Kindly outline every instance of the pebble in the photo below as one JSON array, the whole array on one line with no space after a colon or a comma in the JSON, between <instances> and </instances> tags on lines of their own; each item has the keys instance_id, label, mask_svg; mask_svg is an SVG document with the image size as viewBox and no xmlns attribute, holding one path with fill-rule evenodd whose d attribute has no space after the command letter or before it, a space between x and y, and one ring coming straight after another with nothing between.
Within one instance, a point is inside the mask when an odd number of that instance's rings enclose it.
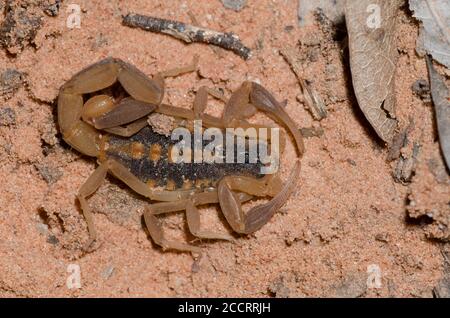
<instances>
[{"instance_id":1,"label":"pebble","mask_svg":"<svg viewBox=\"0 0 450 318\"><path fill-rule=\"evenodd\" d=\"M237 12L242 10L245 6L247 2L247 0L222 0L223 5L228 9L231 9L237 11Z\"/></svg>"}]
</instances>

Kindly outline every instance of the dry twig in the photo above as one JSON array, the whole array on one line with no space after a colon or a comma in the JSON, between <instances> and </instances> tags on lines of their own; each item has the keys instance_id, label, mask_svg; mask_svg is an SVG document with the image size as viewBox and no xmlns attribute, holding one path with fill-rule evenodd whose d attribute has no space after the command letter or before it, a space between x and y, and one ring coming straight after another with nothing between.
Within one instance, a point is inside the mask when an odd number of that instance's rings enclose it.
<instances>
[{"instance_id":1,"label":"dry twig","mask_svg":"<svg viewBox=\"0 0 450 318\"><path fill-rule=\"evenodd\" d=\"M123 24L130 27L140 28L148 31L170 35L187 43L192 43L196 42L210 44L214 45L233 52L246 60L251 57L251 50L247 47L243 45L238 36L232 33L224 33L175 21L137 14L130 13L123 17Z\"/></svg>"},{"instance_id":2,"label":"dry twig","mask_svg":"<svg viewBox=\"0 0 450 318\"><path fill-rule=\"evenodd\" d=\"M306 105L315 119L320 120L327 117L327 111L323 101L319 94L311 86L302 76L299 64L295 60L292 50L284 49L279 51L280 53L289 65L296 76L301 88L304 98Z\"/></svg>"}]
</instances>

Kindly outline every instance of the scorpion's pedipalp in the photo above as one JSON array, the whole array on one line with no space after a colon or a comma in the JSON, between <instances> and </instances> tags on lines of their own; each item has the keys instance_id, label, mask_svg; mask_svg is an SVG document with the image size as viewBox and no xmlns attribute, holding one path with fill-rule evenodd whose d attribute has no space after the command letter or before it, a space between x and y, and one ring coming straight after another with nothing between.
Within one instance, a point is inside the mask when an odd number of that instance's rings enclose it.
<instances>
[{"instance_id":1,"label":"scorpion's pedipalp","mask_svg":"<svg viewBox=\"0 0 450 318\"><path fill-rule=\"evenodd\" d=\"M135 134L148 125L148 123L147 118L142 118L124 127L121 126L109 128L103 130L105 131L112 134L124 137L129 137Z\"/></svg>"},{"instance_id":2,"label":"scorpion's pedipalp","mask_svg":"<svg viewBox=\"0 0 450 318\"><path fill-rule=\"evenodd\" d=\"M124 88L134 99L152 104L159 105L162 101L164 94L165 87L164 78L169 77L177 76L185 73L192 72L197 70L198 57L194 57L194 61L191 65L172 69L158 73L151 79L134 66L128 63L121 61L120 62L121 69L118 75L118 80Z\"/></svg>"},{"instance_id":3,"label":"scorpion's pedipalp","mask_svg":"<svg viewBox=\"0 0 450 318\"><path fill-rule=\"evenodd\" d=\"M257 110L250 102L249 96L251 87L250 82L246 82L238 88L231 96L224 109L222 117L224 123L226 127L235 126L241 126L236 122L245 122L245 119L252 117L256 112Z\"/></svg>"},{"instance_id":4,"label":"scorpion's pedipalp","mask_svg":"<svg viewBox=\"0 0 450 318\"><path fill-rule=\"evenodd\" d=\"M291 118L286 112L283 106L275 99L271 93L267 91L264 87L256 83L251 82L250 99L251 103L258 109L267 113L276 120L282 123L291 133L294 138L300 156L302 156L304 152L304 146L303 137L300 131L294 122Z\"/></svg>"},{"instance_id":5,"label":"scorpion's pedipalp","mask_svg":"<svg viewBox=\"0 0 450 318\"><path fill-rule=\"evenodd\" d=\"M121 67L120 71L118 75L118 79L123 87L134 99L152 104L156 104L157 105L161 103L164 93L164 87L159 82L151 79L142 72L135 67L130 64L121 61Z\"/></svg>"},{"instance_id":6,"label":"scorpion's pedipalp","mask_svg":"<svg viewBox=\"0 0 450 318\"><path fill-rule=\"evenodd\" d=\"M98 91L108 87L115 83L117 79L119 68L118 60L111 58L107 58L88 67L79 72L63 86L62 90L64 93L77 94L85 94Z\"/></svg>"},{"instance_id":7,"label":"scorpion's pedipalp","mask_svg":"<svg viewBox=\"0 0 450 318\"><path fill-rule=\"evenodd\" d=\"M58 97L58 122L61 132L64 136L69 133L72 127L80 120L82 112L83 104L83 100L82 95L76 94L64 93L62 90Z\"/></svg>"},{"instance_id":8,"label":"scorpion's pedipalp","mask_svg":"<svg viewBox=\"0 0 450 318\"><path fill-rule=\"evenodd\" d=\"M136 100L132 98L123 98L117 106L110 111L99 117L93 119L94 124L96 129L102 129L111 128L128 124L133 122L143 117L148 115L156 109L157 105L144 102Z\"/></svg>"},{"instance_id":9,"label":"scorpion's pedipalp","mask_svg":"<svg viewBox=\"0 0 450 318\"><path fill-rule=\"evenodd\" d=\"M225 217L228 223L236 233L244 233L245 227L244 214L242 210L242 206L238 199L236 194L230 189L225 180L222 180L218 186L218 193L221 210Z\"/></svg>"},{"instance_id":10,"label":"scorpion's pedipalp","mask_svg":"<svg viewBox=\"0 0 450 318\"><path fill-rule=\"evenodd\" d=\"M110 111L116 107L115 99L110 96L101 94L100 95L96 95L88 100L83 106L82 116L81 117L86 123L92 124L94 118L100 117L106 113Z\"/></svg>"},{"instance_id":11,"label":"scorpion's pedipalp","mask_svg":"<svg viewBox=\"0 0 450 318\"><path fill-rule=\"evenodd\" d=\"M94 128L81 120L81 116L83 104L83 99L81 95L61 92L58 98L58 122L65 141L74 148L83 153L90 156L97 156L99 152L99 134Z\"/></svg>"},{"instance_id":12,"label":"scorpion's pedipalp","mask_svg":"<svg viewBox=\"0 0 450 318\"><path fill-rule=\"evenodd\" d=\"M275 175L268 175L261 179L256 179L248 177L236 176L227 176L220 181L218 188L218 196L221 209L231 227L237 232L243 234L248 234L253 232L251 226L255 217L263 224L267 223L279 207L277 203L281 201L280 196L285 192L286 186L282 187L281 181L279 177ZM270 205L272 215L269 216L263 209L255 210L258 207L251 209L246 216L242 209L242 201L238 199L237 191L260 197L269 196L275 197L265 205ZM258 219L258 213L263 214Z\"/></svg>"},{"instance_id":13,"label":"scorpion's pedipalp","mask_svg":"<svg viewBox=\"0 0 450 318\"><path fill-rule=\"evenodd\" d=\"M249 234L254 232L258 230L269 221L272 217L287 201L295 189L299 175L301 167L300 160L297 160L292 173L290 177L281 191L267 203L257 206L249 210L245 218L245 228L244 233Z\"/></svg>"},{"instance_id":14,"label":"scorpion's pedipalp","mask_svg":"<svg viewBox=\"0 0 450 318\"><path fill-rule=\"evenodd\" d=\"M88 67L78 73L62 87L58 100L58 121L65 141L80 152L90 156L97 156L99 152L99 133L91 126L81 120L83 108L83 99L82 94L91 93L108 87L116 82L119 70L119 65L116 59L108 58Z\"/></svg>"}]
</instances>

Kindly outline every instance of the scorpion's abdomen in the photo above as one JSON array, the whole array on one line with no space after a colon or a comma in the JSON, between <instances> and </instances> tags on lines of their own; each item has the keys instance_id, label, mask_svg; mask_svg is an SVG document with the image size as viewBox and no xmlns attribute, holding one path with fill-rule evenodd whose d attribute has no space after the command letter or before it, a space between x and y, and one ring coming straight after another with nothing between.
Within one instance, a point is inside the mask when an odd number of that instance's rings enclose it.
<instances>
[{"instance_id":1,"label":"scorpion's abdomen","mask_svg":"<svg viewBox=\"0 0 450 318\"><path fill-rule=\"evenodd\" d=\"M152 187L162 187L169 190L215 187L218 181L223 177L229 175L241 175L257 177L263 177L260 173L261 163L248 163L248 159L243 163L176 163L172 161L170 155L171 147L179 141L173 140L167 136L156 133L149 127L145 127L140 132L129 138L121 137L113 135L109 135L107 139L107 144L105 148L105 154L107 158L115 159L130 170L135 176Z\"/></svg>"}]
</instances>

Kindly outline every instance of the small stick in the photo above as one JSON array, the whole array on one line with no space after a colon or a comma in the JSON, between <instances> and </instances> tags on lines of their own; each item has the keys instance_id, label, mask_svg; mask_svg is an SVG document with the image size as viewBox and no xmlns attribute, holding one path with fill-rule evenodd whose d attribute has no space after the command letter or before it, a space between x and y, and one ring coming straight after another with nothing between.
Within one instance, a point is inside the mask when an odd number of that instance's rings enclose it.
<instances>
[{"instance_id":1,"label":"small stick","mask_svg":"<svg viewBox=\"0 0 450 318\"><path fill-rule=\"evenodd\" d=\"M194 26L200 27L202 26L196 17L192 12L193 11L188 10L187 13L191 20ZM223 57L223 55L219 48L213 45L209 45L209 46L215 54L216 54L220 57Z\"/></svg>"},{"instance_id":2,"label":"small stick","mask_svg":"<svg viewBox=\"0 0 450 318\"><path fill-rule=\"evenodd\" d=\"M187 43L197 42L215 45L224 49L232 51L241 57L245 60L251 57L251 50L243 45L238 36L232 33L224 33L175 21L169 20L137 14L130 13L123 17L123 24L130 27L134 27L153 32L166 34L170 35Z\"/></svg>"},{"instance_id":3,"label":"small stick","mask_svg":"<svg viewBox=\"0 0 450 318\"><path fill-rule=\"evenodd\" d=\"M295 60L294 54L292 49L283 49L279 52L289 65L292 70L296 76L301 88L302 92L304 96L304 100L313 116L315 120L320 120L327 117L327 111L323 101L319 94L311 86L302 76L301 68Z\"/></svg>"}]
</instances>

